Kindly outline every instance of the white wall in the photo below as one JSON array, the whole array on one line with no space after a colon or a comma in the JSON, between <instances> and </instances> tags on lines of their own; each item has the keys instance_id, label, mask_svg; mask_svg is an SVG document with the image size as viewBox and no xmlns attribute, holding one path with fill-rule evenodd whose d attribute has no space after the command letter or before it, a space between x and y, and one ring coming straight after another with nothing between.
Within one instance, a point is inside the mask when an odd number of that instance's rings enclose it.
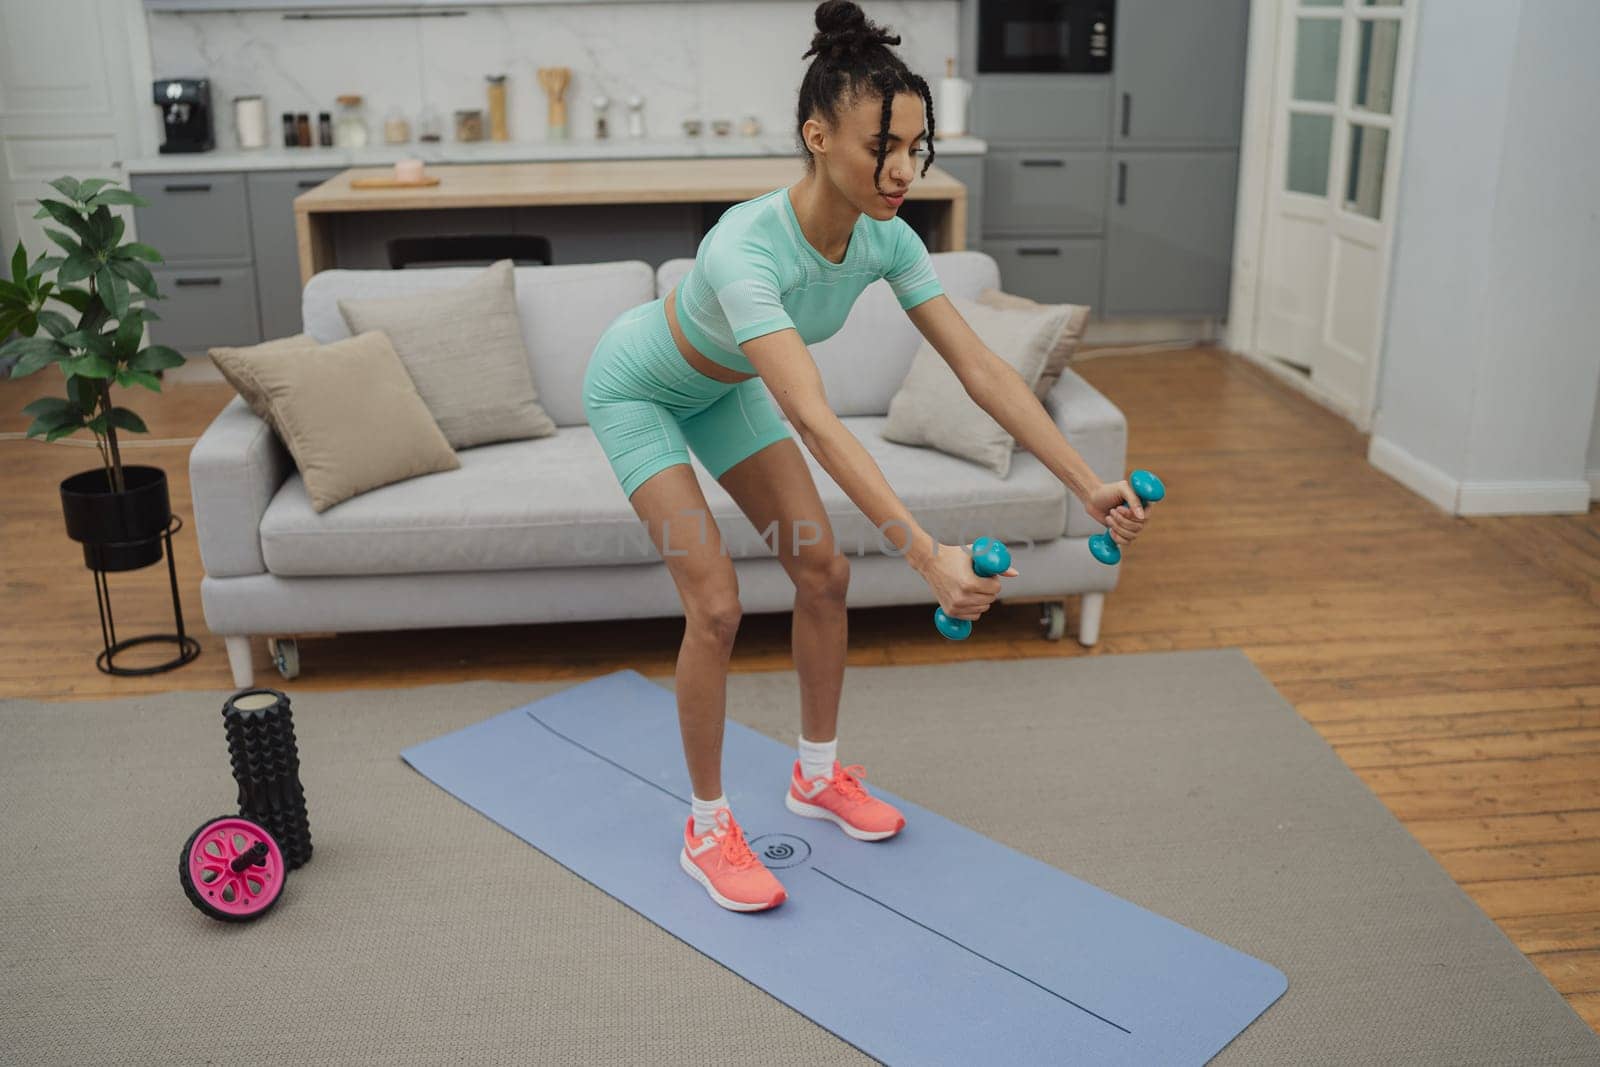
<instances>
[{"instance_id":1,"label":"white wall","mask_svg":"<svg viewBox=\"0 0 1600 1067\"><path fill-rule=\"evenodd\" d=\"M1431 0L1420 7L1402 190L1398 207L1390 306L1370 459L1441 506L1458 513L1583 511L1590 495L1587 478L1600 384L1600 148L1595 108L1600 96L1600 65L1593 61L1592 44L1600 38L1600 5L1588 0Z\"/></svg>"},{"instance_id":2,"label":"white wall","mask_svg":"<svg viewBox=\"0 0 1600 1067\"><path fill-rule=\"evenodd\" d=\"M1595 408L1588 458L1588 476L1591 488L1591 499L1600 500L1600 389L1597 389Z\"/></svg>"},{"instance_id":3,"label":"white wall","mask_svg":"<svg viewBox=\"0 0 1600 1067\"><path fill-rule=\"evenodd\" d=\"M374 141L390 108L398 107L414 124L423 105L431 105L446 122L445 137L453 140L453 111L487 107L485 75L507 73L508 122L514 142L544 139L548 105L535 75L538 67L568 66L573 76L565 96L572 138L592 138L595 94L610 95L613 136L626 129L626 96L643 95L648 133L653 137L680 137L685 117L740 119L755 113L767 135L791 130L799 82L811 60L801 60L815 30L815 3L808 0L756 3L720 0L700 3L550 3L468 8L463 16L371 19L291 20L278 11L149 15L149 32L155 77L211 77L218 148L233 148L232 97L247 94L264 95L272 144L281 144L280 112L337 112L336 95L361 93ZM903 38L896 50L911 68L933 84L944 73L946 56L956 56L958 0L868 0L868 16Z\"/></svg>"}]
</instances>

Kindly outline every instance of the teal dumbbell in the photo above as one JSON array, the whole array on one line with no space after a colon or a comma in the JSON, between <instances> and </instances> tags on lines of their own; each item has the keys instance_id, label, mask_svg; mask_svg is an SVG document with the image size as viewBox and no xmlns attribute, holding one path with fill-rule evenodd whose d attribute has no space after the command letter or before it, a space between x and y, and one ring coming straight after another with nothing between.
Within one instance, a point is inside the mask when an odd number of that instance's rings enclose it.
<instances>
[{"instance_id":1,"label":"teal dumbbell","mask_svg":"<svg viewBox=\"0 0 1600 1067\"><path fill-rule=\"evenodd\" d=\"M1011 568L1011 556L1009 550L1002 542L988 537L981 537L974 542L972 548L972 565L975 573L983 577L992 577L1003 573ZM972 628L971 620L950 618L940 607L935 609L934 618L936 627L943 636L952 640L964 640L970 635Z\"/></svg>"},{"instance_id":2,"label":"teal dumbbell","mask_svg":"<svg viewBox=\"0 0 1600 1067\"><path fill-rule=\"evenodd\" d=\"M1148 505L1163 499L1165 494L1164 485L1153 473L1142 469L1133 471L1128 480L1131 488L1144 504ZM1089 537L1089 547L1094 557L1103 564L1116 565L1121 559L1121 550L1107 531Z\"/></svg>"}]
</instances>

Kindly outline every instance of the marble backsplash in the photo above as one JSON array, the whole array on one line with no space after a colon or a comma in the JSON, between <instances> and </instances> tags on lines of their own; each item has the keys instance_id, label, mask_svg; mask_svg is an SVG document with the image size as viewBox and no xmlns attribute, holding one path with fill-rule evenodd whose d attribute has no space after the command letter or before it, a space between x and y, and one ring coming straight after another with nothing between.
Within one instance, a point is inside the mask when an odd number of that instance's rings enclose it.
<instances>
[{"instance_id":1,"label":"marble backsplash","mask_svg":"<svg viewBox=\"0 0 1600 1067\"><path fill-rule=\"evenodd\" d=\"M154 77L210 77L218 149L234 149L233 97L259 93L266 102L269 144L281 145L281 112L338 113L337 95L362 94L371 141L381 141L384 118L396 107L413 123L426 105L439 115L445 140L453 140L456 109L483 108L486 134L488 74L507 74L508 122L512 141L545 140L547 103L536 77L537 67L566 66L573 71L566 98L572 140L594 138L594 96L609 95L611 137L626 137L628 95L642 95L647 136L677 136L686 117L704 120L729 119L736 132L745 115L756 115L765 136L792 131L798 84L810 59L801 60L814 31L813 2L730 0L723 2L538 4L474 7L455 17L286 19L281 12L151 13L148 17ZM899 54L935 88L958 41L958 0L868 0L867 15L902 37Z\"/></svg>"}]
</instances>

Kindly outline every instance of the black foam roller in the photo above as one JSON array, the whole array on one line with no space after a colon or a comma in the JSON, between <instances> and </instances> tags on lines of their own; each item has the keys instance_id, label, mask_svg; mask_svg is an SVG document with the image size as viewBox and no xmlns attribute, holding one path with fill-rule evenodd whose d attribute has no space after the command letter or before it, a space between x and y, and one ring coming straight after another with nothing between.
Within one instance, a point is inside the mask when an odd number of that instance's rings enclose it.
<instances>
[{"instance_id":1,"label":"black foam roller","mask_svg":"<svg viewBox=\"0 0 1600 1067\"><path fill-rule=\"evenodd\" d=\"M233 774L237 782L240 815L258 822L275 837L288 868L295 869L311 859L312 845L303 787L299 779L299 762L289 697L274 689L250 689L235 695L222 707Z\"/></svg>"}]
</instances>

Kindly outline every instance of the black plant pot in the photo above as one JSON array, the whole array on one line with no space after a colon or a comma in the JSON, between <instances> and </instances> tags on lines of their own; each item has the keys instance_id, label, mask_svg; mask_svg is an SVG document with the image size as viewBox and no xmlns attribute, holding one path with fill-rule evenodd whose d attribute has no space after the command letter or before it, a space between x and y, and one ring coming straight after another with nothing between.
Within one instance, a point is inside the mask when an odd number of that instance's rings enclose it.
<instances>
[{"instance_id":1,"label":"black plant pot","mask_svg":"<svg viewBox=\"0 0 1600 1067\"><path fill-rule=\"evenodd\" d=\"M156 467L123 466L125 490L112 492L104 469L84 471L65 479L59 486L68 535L82 544L86 565L93 571L104 649L95 663L102 672L117 675L145 675L163 672L192 661L201 653L197 640L185 634L171 536L182 527L182 520L172 515L165 472ZM147 635L118 641L112 615L107 572L134 570L158 562L165 551L176 633ZM178 655L162 664L138 668L117 667L114 657L131 647L150 643L170 643L178 646Z\"/></svg>"},{"instance_id":2,"label":"black plant pot","mask_svg":"<svg viewBox=\"0 0 1600 1067\"><path fill-rule=\"evenodd\" d=\"M82 543L86 566L99 572L117 572L137 569L160 561L162 554L161 534L168 529L172 516L165 472L155 467L128 465L123 467L125 491L112 492L104 469L87 470L69 477L61 483L60 490L67 531L71 538Z\"/></svg>"}]
</instances>

